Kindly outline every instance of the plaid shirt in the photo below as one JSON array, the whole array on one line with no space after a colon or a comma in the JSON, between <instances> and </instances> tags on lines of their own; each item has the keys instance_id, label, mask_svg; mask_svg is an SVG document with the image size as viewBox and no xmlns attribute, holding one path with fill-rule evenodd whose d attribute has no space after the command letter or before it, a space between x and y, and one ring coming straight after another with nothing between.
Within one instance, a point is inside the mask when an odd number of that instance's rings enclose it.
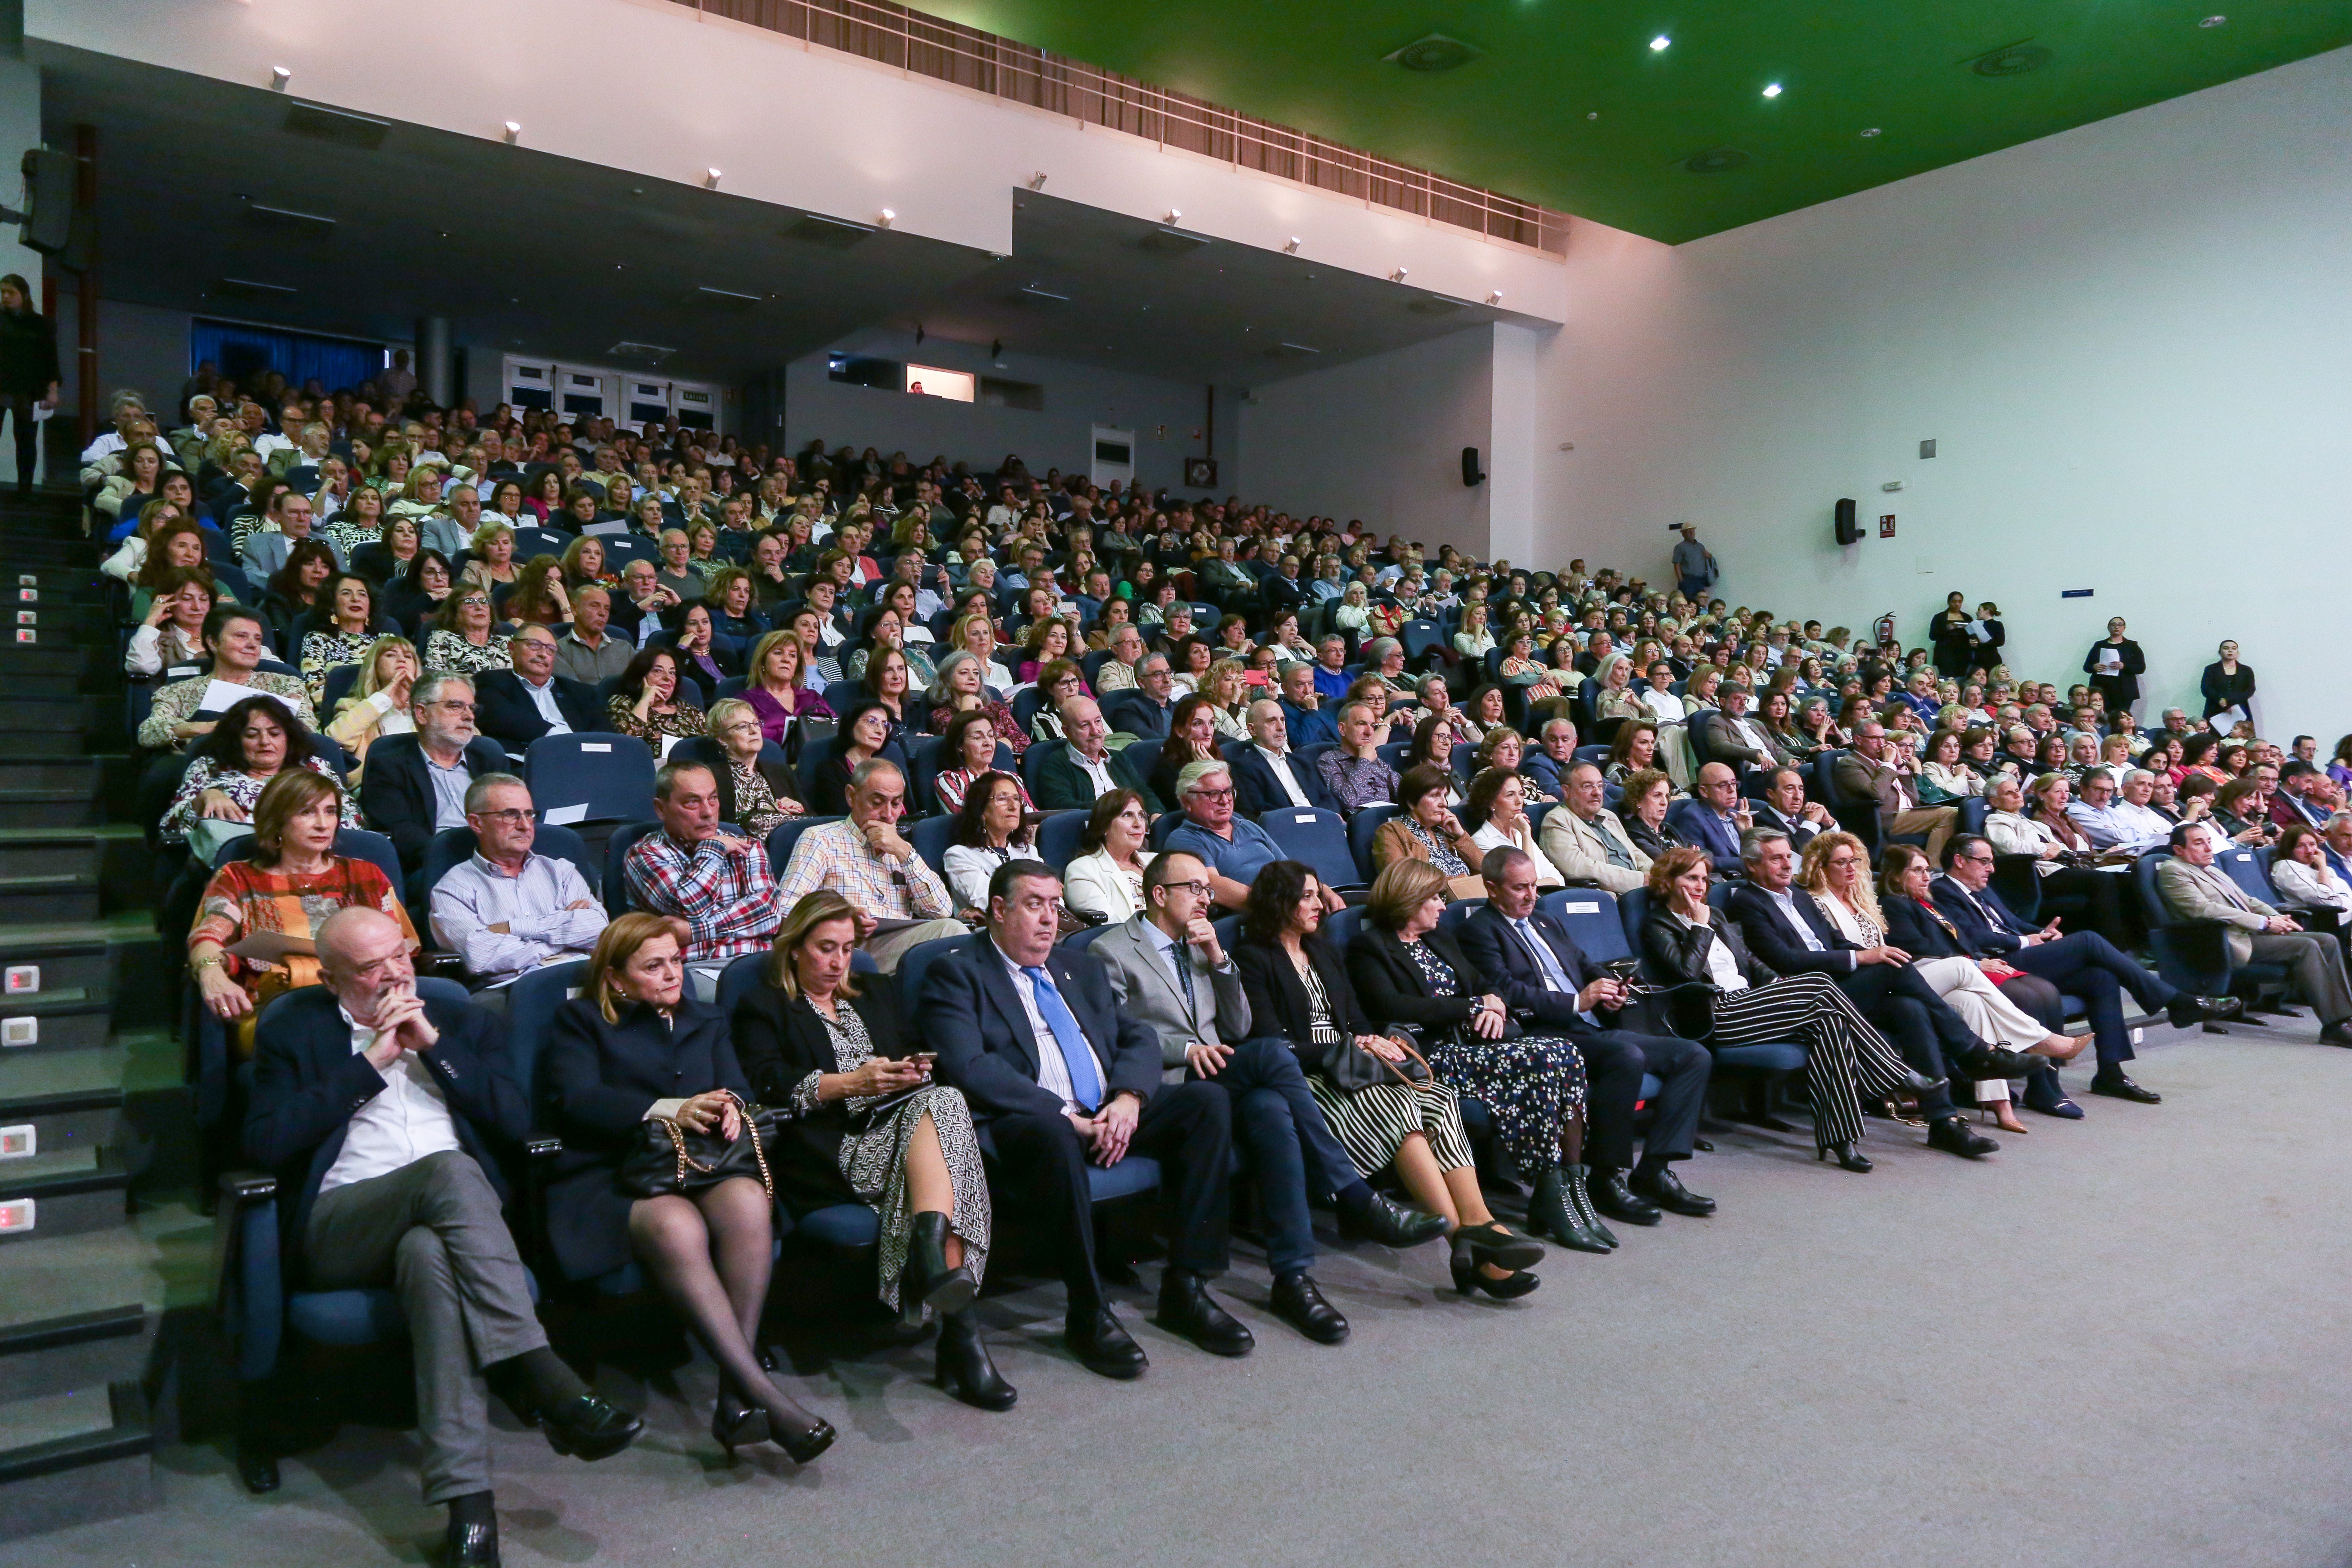
<instances>
[{"instance_id":1,"label":"plaid shirt","mask_svg":"<svg viewBox=\"0 0 2352 1568\"><path fill-rule=\"evenodd\" d=\"M763 847L722 833L704 841L688 853L664 831L648 834L628 848L624 873L634 900L651 911L685 919L692 931L684 955L689 962L736 956L766 949L780 926L783 909Z\"/></svg>"},{"instance_id":2,"label":"plaid shirt","mask_svg":"<svg viewBox=\"0 0 2352 1568\"><path fill-rule=\"evenodd\" d=\"M956 913L954 900L936 872L918 856L901 865L875 853L854 821L845 819L813 826L800 835L776 895L779 908L789 910L809 892L824 888L839 893L869 916L878 919L950 919Z\"/></svg>"},{"instance_id":3,"label":"plaid shirt","mask_svg":"<svg viewBox=\"0 0 2352 1568\"><path fill-rule=\"evenodd\" d=\"M1378 757L1357 758L1336 747L1318 759L1318 772L1345 811L1351 813L1366 805L1392 803L1400 777L1395 769Z\"/></svg>"}]
</instances>

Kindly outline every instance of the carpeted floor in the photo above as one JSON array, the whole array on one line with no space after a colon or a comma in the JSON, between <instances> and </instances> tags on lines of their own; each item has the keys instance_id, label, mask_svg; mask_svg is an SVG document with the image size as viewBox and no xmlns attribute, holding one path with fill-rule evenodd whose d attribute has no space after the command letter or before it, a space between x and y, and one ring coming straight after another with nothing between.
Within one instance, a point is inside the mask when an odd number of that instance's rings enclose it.
<instances>
[{"instance_id":1,"label":"carpeted floor","mask_svg":"<svg viewBox=\"0 0 2352 1568\"><path fill-rule=\"evenodd\" d=\"M1633 1232L1612 1258L1552 1255L1536 1296L1510 1306L1462 1302L1444 1286L1443 1251L1333 1253L1318 1272L1357 1331L1344 1348L1312 1346L1265 1313L1263 1261L1249 1254L1220 1289L1261 1336L1247 1361L1221 1363L1146 1324L1149 1295L1129 1292L1123 1311L1153 1359L1140 1384L1094 1379L1058 1349L1059 1290L1038 1287L989 1301L998 1355L1022 1402L1004 1417L968 1410L928 1386L929 1346L839 1365L798 1384L844 1437L806 1473L769 1447L730 1468L708 1436L708 1368L654 1390L609 1375L605 1391L645 1406L653 1430L633 1451L589 1469L555 1457L533 1433L500 1433L499 1497L508 1563L1323 1564L1844 1565L2322 1565L2352 1562L2352 1052L2313 1046L2309 1017L2218 1037L2151 1029L2137 1077L2167 1096L2158 1109L2085 1098L2086 1122L2044 1120L1978 1166L1925 1150L1916 1132L1874 1121L1867 1177L1813 1163L1808 1137L1729 1131L1685 1171L1722 1213ZM165 1509L0 1548L0 1563L362 1564L425 1561L440 1516L415 1502L413 1447L401 1434L348 1429L330 1447L288 1462L278 1495L247 1498L212 1447L177 1447L163 1457Z\"/></svg>"}]
</instances>

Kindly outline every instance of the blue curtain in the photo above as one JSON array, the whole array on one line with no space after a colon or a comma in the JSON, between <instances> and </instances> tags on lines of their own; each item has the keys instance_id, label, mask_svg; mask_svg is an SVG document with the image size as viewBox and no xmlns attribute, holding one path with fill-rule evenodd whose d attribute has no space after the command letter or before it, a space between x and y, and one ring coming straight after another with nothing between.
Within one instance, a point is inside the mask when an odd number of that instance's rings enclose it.
<instances>
[{"instance_id":1,"label":"blue curtain","mask_svg":"<svg viewBox=\"0 0 2352 1568\"><path fill-rule=\"evenodd\" d=\"M372 378L386 363L383 344L197 319L191 330L190 369L208 359L242 388L252 387L265 372L275 369L298 388L315 378L328 392L354 387Z\"/></svg>"}]
</instances>

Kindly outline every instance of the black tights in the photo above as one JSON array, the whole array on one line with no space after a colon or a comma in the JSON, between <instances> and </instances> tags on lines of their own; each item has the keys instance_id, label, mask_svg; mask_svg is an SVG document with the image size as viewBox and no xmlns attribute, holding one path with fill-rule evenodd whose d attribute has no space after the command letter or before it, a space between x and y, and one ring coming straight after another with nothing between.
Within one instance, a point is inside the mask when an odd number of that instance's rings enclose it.
<instances>
[{"instance_id":1,"label":"black tights","mask_svg":"<svg viewBox=\"0 0 2352 1568\"><path fill-rule=\"evenodd\" d=\"M753 1349L771 1274L772 1235L770 1200L758 1182L734 1177L689 1198L674 1194L638 1200L630 1207L631 1245L734 1389L744 1398L766 1410L778 1430L800 1431L812 1425L813 1417L771 1381Z\"/></svg>"}]
</instances>

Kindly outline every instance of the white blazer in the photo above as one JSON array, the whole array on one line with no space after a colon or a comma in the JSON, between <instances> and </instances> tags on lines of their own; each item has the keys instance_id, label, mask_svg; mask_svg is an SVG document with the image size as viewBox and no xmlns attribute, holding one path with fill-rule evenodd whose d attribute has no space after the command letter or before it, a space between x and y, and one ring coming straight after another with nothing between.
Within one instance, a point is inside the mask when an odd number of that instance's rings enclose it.
<instances>
[{"instance_id":1,"label":"white blazer","mask_svg":"<svg viewBox=\"0 0 2352 1568\"><path fill-rule=\"evenodd\" d=\"M1065 871L1065 901L1072 910L1102 913L1111 924L1126 921L1143 911L1141 905L1133 895L1128 876L1112 862L1106 850L1072 858ZM1147 866L1154 857L1150 851L1138 850L1138 862Z\"/></svg>"}]
</instances>

